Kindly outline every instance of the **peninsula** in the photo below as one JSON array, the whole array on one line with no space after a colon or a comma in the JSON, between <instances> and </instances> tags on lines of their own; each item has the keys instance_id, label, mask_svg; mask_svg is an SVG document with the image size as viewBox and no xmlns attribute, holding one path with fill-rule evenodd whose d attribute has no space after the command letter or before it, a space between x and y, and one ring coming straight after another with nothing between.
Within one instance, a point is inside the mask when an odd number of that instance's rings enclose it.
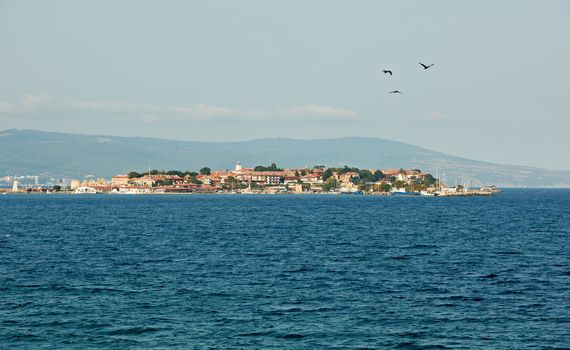
<instances>
[{"instance_id":1,"label":"peninsula","mask_svg":"<svg viewBox=\"0 0 570 350\"><path fill-rule=\"evenodd\" d=\"M150 170L143 172L132 171L127 174L113 176L110 182L103 178L95 180L73 180L67 185L58 185L51 188L40 188L36 187L20 188L16 179L11 192L65 192L79 194L89 193L130 194L179 193L302 194L348 194L393 195L455 196L492 195L498 191L494 186L480 187L476 188L465 183L448 186L437 176L424 172L419 169L361 169L353 167L327 167L323 165L316 165L310 168L296 168L288 169L280 168L274 163L268 166L244 167L238 162L232 170L227 169L213 171L208 167L203 167L199 171L161 170Z\"/></svg>"}]
</instances>

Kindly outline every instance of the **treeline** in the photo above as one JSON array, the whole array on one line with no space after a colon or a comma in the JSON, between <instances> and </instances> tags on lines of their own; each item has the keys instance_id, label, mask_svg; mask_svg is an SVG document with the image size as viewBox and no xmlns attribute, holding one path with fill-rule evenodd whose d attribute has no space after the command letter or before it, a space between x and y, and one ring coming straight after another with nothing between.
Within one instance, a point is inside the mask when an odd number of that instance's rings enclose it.
<instances>
[{"instance_id":1,"label":"treeline","mask_svg":"<svg viewBox=\"0 0 570 350\"><path fill-rule=\"evenodd\" d=\"M151 175L167 175L183 177L189 176L190 177L194 177L200 174L203 175L211 175L211 169L207 167L202 167L199 172L191 171L169 170L168 171L162 170L158 170L154 169L149 171L139 172L133 171L128 173L128 177L132 179L133 178L140 178L144 176Z\"/></svg>"},{"instance_id":2,"label":"treeline","mask_svg":"<svg viewBox=\"0 0 570 350\"><path fill-rule=\"evenodd\" d=\"M331 177L335 173L339 175L345 174L351 172L358 173L360 179L359 180L364 183L369 182L375 182L385 178L385 175L379 170L372 172L366 169L361 169L353 167L345 166L341 168L327 168L323 174L323 180L325 181Z\"/></svg>"},{"instance_id":3,"label":"treeline","mask_svg":"<svg viewBox=\"0 0 570 350\"><path fill-rule=\"evenodd\" d=\"M353 173L357 173L359 176L352 179L352 183L359 186L359 188L366 188L368 184L376 182L380 180L385 179L385 175L379 170L372 172L367 169L361 169L354 167L345 166L341 168L328 168L323 174L323 178L324 182L323 189L325 191L330 191L338 189L340 183L337 179L333 177L334 174L341 175L352 172Z\"/></svg>"},{"instance_id":4,"label":"treeline","mask_svg":"<svg viewBox=\"0 0 570 350\"><path fill-rule=\"evenodd\" d=\"M130 179L139 178L149 175L164 175L177 176L185 179L185 183L191 183L200 185L203 182L196 178L199 174L204 175L211 175L211 169L207 167L203 167L199 172L191 171L169 170L168 171L162 170L158 170L154 169L149 171L143 172L137 172L133 171L128 173L128 176ZM153 181L153 186L168 186L173 185L173 181L170 179L161 179Z\"/></svg>"},{"instance_id":5,"label":"treeline","mask_svg":"<svg viewBox=\"0 0 570 350\"><path fill-rule=\"evenodd\" d=\"M258 166L254 167L254 171L258 172L267 171L281 171L285 170L282 168L278 168L276 164L274 163L271 164L271 165L267 167L265 166Z\"/></svg>"},{"instance_id":6,"label":"treeline","mask_svg":"<svg viewBox=\"0 0 570 350\"><path fill-rule=\"evenodd\" d=\"M382 192L386 192L390 191L392 187L405 188L410 191L423 190L435 184L437 180L430 174L426 174L423 178L419 178L412 179L409 183L399 180L397 180L395 176L388 177L379 170L372 172L366 169L357 169L359 168L345 166L341 168L329 168L324 172L323 177L324 182L323 189L325 191L337 190L341 183L332 175L335 174L342 175L350 172L357 173L359 176L352 179L352 183L358 186L360 190L364 190L369 186L380 180L384 180L387 181L380 184L378 190ZM400 169L399 174L405 174L408 172L404 169ZM421 169L413 169L416 173L421 173Z\"/></svg>"}]
</instances>

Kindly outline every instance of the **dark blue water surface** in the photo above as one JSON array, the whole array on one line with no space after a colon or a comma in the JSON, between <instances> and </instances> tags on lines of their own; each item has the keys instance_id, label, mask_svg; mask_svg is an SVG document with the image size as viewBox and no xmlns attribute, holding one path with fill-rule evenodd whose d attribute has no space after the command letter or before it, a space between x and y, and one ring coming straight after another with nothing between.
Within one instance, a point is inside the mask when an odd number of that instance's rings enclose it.
<instances>
[{"instance_id":1,"label":"dark blue water surface","mask_svg":"<svg viewBox=\"0 0 570 350\"><path fill-rule=\"evenodd\" d=\"M164 348L362 349L375 348L420 349L550 349L570 347L570 190L508 190L493 197L454 198L302 195L253 196L225 195L8 195L0 196L0 347L6 349L29 348Z\"/></svg>"}]
</instances>

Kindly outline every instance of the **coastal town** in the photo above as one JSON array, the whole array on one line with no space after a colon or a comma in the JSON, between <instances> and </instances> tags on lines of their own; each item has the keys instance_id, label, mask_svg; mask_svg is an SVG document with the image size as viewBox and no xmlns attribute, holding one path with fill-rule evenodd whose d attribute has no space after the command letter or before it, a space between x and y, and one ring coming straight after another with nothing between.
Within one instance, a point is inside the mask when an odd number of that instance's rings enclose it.
<instances>
[{"instance_id":1,"label":"coastal town","mask_svg":"<svg viewBox=\"0 0 570 350\"><path fill-rule=\"evenodd\" d=\"M150 170L141 172L133 171L113 176L109 181L105 178L80 180L71 180L68 186L55 185L50 188L38 186L20 186L16 177L10 190L5 188L4 192L23 193L37 192L46 193L101 194L189 194L208 193L231 194L343 194L366 195L453 196L482 196L491 195L499 191L494 186L482 187L470 187L465 184L449 186L440 181L439 176L424 172L419 169L360 169L352 167L327 167L322 165L306 168L283 169L274 164L267 166L244 167L238 162L233 169L219 170L213 171L206 166L197 171L188 171L170 170L166 171Z\"/></svg>"}]
</instances>

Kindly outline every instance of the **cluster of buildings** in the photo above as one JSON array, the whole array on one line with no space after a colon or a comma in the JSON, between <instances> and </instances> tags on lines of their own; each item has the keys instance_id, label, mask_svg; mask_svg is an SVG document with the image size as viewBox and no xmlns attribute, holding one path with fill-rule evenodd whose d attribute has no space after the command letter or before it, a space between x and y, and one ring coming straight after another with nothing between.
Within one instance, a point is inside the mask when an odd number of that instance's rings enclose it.
<instances>
[{"instance_id":1,"label":"cluster of buildings","mask_svg":"<svg viewBox=\"0 0 570 350\"><path fill-rule=\"evenodd\" d=\"M189 175L150 173L138 176L120 175L113 176L109 184L101 179L88 182L72 182L71 190L77 193L226 193L319 193L323 192L354 193L361 193L388 192L396 181L402 186L413 182L418 183L430 175L417 170L390 169L376 170L366 170L367 174L382 174L372 178L361 178L362 172L352 168L332 168L328 169L322 166L311 168L280 169L268 171L259 171L254 168L245 168L238 162L233 170L220 170L211 172Z\"/></svg>"},{"instance_id":2,"label":"cluster of buildings","mask_svg":"<svg viewBox=\"0 0 570 350\"><path fill-rule=\"evenodd\" d=\"M497 192L495 187L472 189L460 185L448 187L432 176L417 169L408 170L402 169L361 169L345 167L341 168L327 168L323 166L308 168L278 169L274 164L270 167L245 168L238 162L233 170L220 170L211 172L209 168L202 168L200 173L192 172L169 171L167 173L156 171L141 174L134 172L124 175L114 175L110 182L103 178L81 180L72 180L68 186L56 185L51 188L45 188L41 186L21 187L16 177L10 192L36 192L51 193L61 191L76 193L106 193L129 194L162 193L264 193L272 194L283 193L324 193L429 195L448 196L471 195L489 195ZM0 192L6 192L10 189L0 189Z\"/></svg>"}]
</instances>

